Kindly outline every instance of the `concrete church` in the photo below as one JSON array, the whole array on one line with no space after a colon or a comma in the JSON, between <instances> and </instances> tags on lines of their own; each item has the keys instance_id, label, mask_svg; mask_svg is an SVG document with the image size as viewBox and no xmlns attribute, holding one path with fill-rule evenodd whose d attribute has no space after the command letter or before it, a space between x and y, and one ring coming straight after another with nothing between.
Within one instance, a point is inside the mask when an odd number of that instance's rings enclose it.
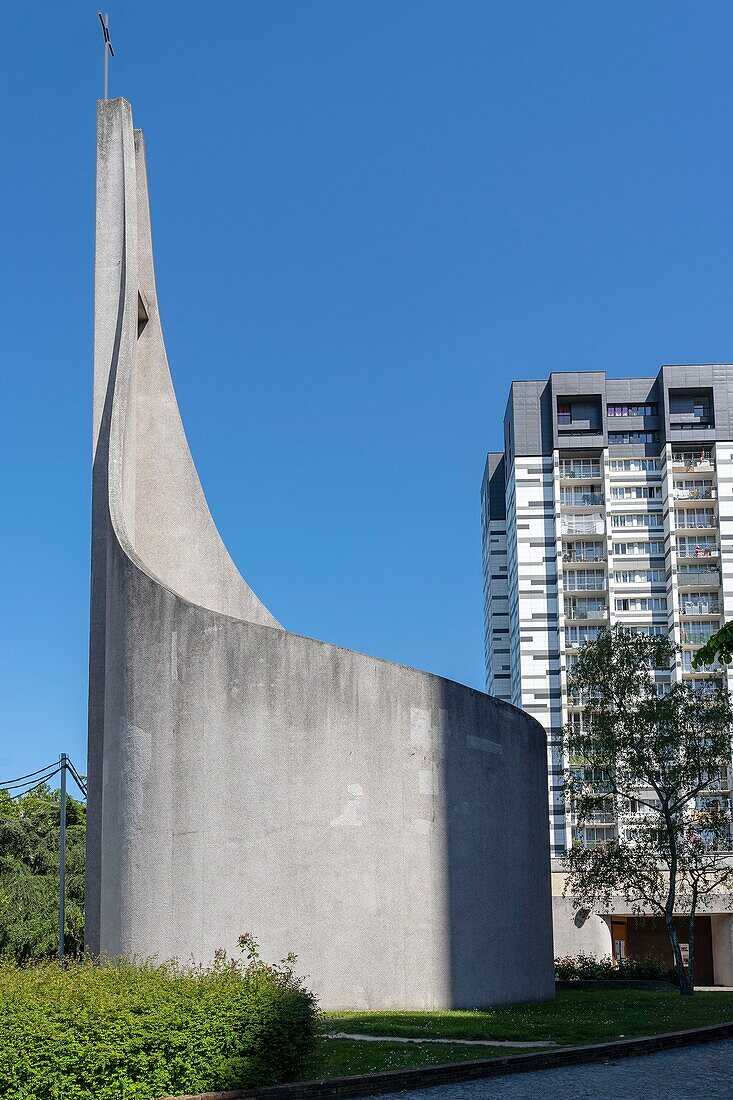
<instances>
[{"instance_id":1,"label":"concrete church","mask_svg":"<svg viewBox=\"0 0 733 1100\"><path fill-rule=\"evenodd\" d=\"M130 104L119 99L100 102L98 124L95 305L87 942L92 951L211 960L217 946L234 949L240 932L252 932L269 958L294 950L324 1008L467 1007L550 998L553 988L545 734L538 722L512 705L447 680L288 632L241 578L211 519L181 423L164 348L154 277L143 135L133 128Z\"/></svg>"}]
</instances>

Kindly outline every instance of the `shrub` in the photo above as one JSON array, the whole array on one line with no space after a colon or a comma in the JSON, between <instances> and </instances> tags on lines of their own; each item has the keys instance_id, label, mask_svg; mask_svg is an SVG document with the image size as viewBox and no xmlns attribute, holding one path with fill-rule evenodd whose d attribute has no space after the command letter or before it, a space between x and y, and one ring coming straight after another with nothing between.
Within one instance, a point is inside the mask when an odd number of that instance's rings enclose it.
<instances>
[{"instance_id":1,"label":"shrub","mask_svg":"<svg viewBox=\"0 0 733 1100\"><path fill-rule=\"evenodd\" d=\"M272 967L261 962L253 939L243 936L239 943L247 953L246 961L230 959L220 950L211 968L182 967L177 963L115 961L101 966L94 960L73 961L64 968L52 961L22 968L10 960L0 964L0 1095L17 1100L149 1100L153 1097L279 1083L293 1076L314 1048L316 1025L316 1000L292 971L293 956Z\"/></svg>"},{"instance_id":2,"label":"shrub","mask_svg":"<svg viewBox=\"0 0 733 1100\"><path fill-rule=\"evenodd\" d=\"M670 969L661 961L651 956L628 958L616 965L609 956L597 960L594 956L581 953L576 956L563 956L555 959L555 975L557 980L633 980L676 981L676 971Z\"/></svg>"}]
</instances>

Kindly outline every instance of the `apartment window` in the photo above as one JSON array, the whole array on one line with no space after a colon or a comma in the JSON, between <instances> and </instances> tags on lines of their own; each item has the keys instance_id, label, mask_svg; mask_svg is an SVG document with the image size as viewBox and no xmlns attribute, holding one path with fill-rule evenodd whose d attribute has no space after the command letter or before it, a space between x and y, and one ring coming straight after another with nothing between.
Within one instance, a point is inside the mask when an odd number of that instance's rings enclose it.
<instances>
[{"instance_id":1,"label":"apartment window","mask_svg":"<svg viewBox=\"0 0 733 1100\"><path fill-rule=\"evenodd\" d=\"M605 562L606 558L604 545L601 543L586 541L578 541L564 547L563 552L563 560L573 562Z\"/></svg>"},{"instance_id":2,"label":"apartment window","mask_svg":"<svg viewBox=\"0 0 733 1100\"><path fill-rule=\"evenodd\" d=\"M643 404L641 405L608 405L608 417L631 416L656 416L658 413L658 404Z\"/></svg>"},{"instance_id":3,"label":"apartment window","mask_svg":"<svg viewBox=\"0 0 733 1100\"><path fill-rule=\"evenodd\" d=\"M587 826L581 829L574 830L577 839L586 846L591 846L597 843L605 843L616 838L616 828L613 826L604 827L592 826Z\"/></svg>"},{"instance_id":4,"label":"apartment window","mask_svg":"<svg viewBox=\"0 0 733 1100\"><path fill-rule=\"evenodd\" d=\"M667 602L666 597L625 597L615 599L615 607L617 611L627 612L630 611L653 612L658 611L666 611L667 607Z\"/></svg>"},{"instance_id":5,"label":"apartment window","mask_svg":"<svg viewBox=\"0 0 733 1100\"><path fill-rule=\"evenodd\" d=\"M647 513L636 513L624 514L623 513L616 515L611 515L611 527L662 527L663 517L660 513L645 514Z\"/></svg>"},{"instance_id":6,"label":"apartment window","mask_svg":"<svg viewBox=\"0 0 733 1100\"><path fill-rule=\"evenodd\" d=\"M678 568L679 580L682 584L686 583L690 579L699 580L699 583L717 583L718 573L717 565L685 563L681 563Z\"/></svg>"},{"instance_id":7,"label":"apartment window","mask_svg":"<svg viewBox=\"0 0 733 1100\"><path fill-rule=\"evenodd\" d=\"M646 444L659 442L659 435L658 431L632 431L630 432L609 432L609 444L613 445L632 444Z\"/></svg>"},{"instance_id":8,"label":"apartment window","mask_svg":"<svg viewBox=\"0 0 733 1100\"><path fill-rule=\"evenodd\" d=\"M615 579L616 583L621 584L651 583L661 583L666 581L666 571L661 569L650 569L648 570L621 570L615 572Z\"/></svg>"},{"instance_id":9,"label":"apartment window","mask_svg":"<svg viewBox=\"0 0 733 1100\"><path fill-rule=\"evenodd\" d=\"M676 521L678 527L700 528L708 528L716 526L715 519L715 510L712 508L680 508L676 513Z\"/></svg>"},{"instance_id":10,"label":"apartment window","mask_svg":"<svg viewBox=\"0 0 733 1100\"><path fill-rule=\"evenodd\" d=\"M644 542L627 542L613 543L613 555L644 556L664 555L664 541L646 541Z\"/></svg>"},{"instance_id":11,"label":"apartment window","mask_svg":"<svg viewBox=\"0 0 733 1100\"><path fill-rule=\"evenodd\" d=\"M557 409L557 420L558 424L567 425L571 423L572 417L572 408L570 404L558 402Z\"/></svg>"},{"instance_id":12,"label":"apartment window","mask_svg":"<svg viewBox=\"0 0 733 1100\"><path fill-rule=\"evenodd\" d=\"M603 502L603 497L600 484L595 485L591 484L587 488L573 487L561 488L561 503L566 505L575 506L587 506L598 505Z\"/></svg>"},{"instance_id":13,"label":"apartment window","mask_svg":"<svg viewBox=\"0 0 733 1100\"><path fill-rule=\"evenodd\" d=\"M566 627L566 639L568 645L577 646L582 646L588 642L596 640L602 628L597 626L592 626L572 626Z\"/></svg>"},{"instance_id":14,"label":"apartment window","mask_svg":"<svg viewBox=\"0 0 733 1100\"><path fill-rule=\"evenodd\" d=\"M629 500L636 499L661 499L661 486L647 486L612 486L611 493L612 498L617 499Z\"/></svg>"},{"instance_id":15,"label":"apartment window","mask_svg":"<svg viewBox=\"0 0 733 1100\"><path fill-rule=\"evenodd\" d=\"M610 465L612 472L646 472L659 470L661 461L657 458L639 458L637 459L612 459Z\"/></svg>"},{"instance_id":16,"label":"apartment window","mask_svg":"<svg viewBox=\"0 0 733 1100\"><path fill-rule=\"evenodd\" d=\"M582 479L597 478L601 477L601 466L599 460L579 458L562 458L559 463L559 472L561 477Z\"/></svg>"},{"instance_id":17,"label":"apartment window","mask_svg":"<svg viewBox=\"0 0 733 1100\"><path fill-rule=\"evenodd\" d=\"M601 590L605 589L605 574L600 570L579 570L566 573L565 578L565 586L566 590Z\"/></svg>"}]
</instances>

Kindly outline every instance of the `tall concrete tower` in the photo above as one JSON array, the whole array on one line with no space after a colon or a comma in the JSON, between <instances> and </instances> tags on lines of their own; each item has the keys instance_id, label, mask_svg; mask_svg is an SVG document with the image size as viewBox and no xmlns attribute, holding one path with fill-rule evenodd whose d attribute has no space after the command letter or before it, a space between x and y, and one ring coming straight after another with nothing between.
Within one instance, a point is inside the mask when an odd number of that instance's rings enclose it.
<instances>
[{"instance_id":1,"label":"tall concrete tower","mask_svg":"<svg viewBox=\"0 0 733 1100\"><path fill-rule=\"evenodd\" d=\"M324 1008L413 1008L464 1007L549 998L553 992L544 730L534 719L506 703L444 679L290 633L281 626L240 576L211 519L183 431L164 349L153 268L144 145L127 102L119 98L99 105L97 176L87 939L92 951L210 960L217 946L233 948L240 933L250 930L274 959L294 950Z\"/></svg>"}]
</instances>

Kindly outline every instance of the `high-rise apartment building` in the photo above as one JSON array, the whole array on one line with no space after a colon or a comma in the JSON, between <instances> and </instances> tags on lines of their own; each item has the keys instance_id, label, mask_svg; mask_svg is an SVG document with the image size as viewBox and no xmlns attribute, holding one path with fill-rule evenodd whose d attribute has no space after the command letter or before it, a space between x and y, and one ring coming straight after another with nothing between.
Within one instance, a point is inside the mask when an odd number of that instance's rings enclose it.
<instances>
[{"instance_id":1,"label":"high-rise apartment building","mask_svg":"<svg viewBox=\"0 0 733 1100\"><path fill-rule=\"evenodd\" d=\"M607 378L604 372L554 373L547 380L513 382L504 420L504 451L488 455L482 491L486 667L487 691L532 713L547 729L552 855L560 856L576 836L561 793L563 724L583 721L583 707L567 696L567 677L581 645L611 623L654 634L668 634L683 650L672 673L659 674L659 692L680 677L704 688L712 673L692 670L693 653L726 619L733 619L733 365L664 366L655 378ZM616 822L600 818L577 839L588 843L614 835ZM729 805L731 768L721 769L720 789L709 793Z\"/></svg>"}]
</instances>

